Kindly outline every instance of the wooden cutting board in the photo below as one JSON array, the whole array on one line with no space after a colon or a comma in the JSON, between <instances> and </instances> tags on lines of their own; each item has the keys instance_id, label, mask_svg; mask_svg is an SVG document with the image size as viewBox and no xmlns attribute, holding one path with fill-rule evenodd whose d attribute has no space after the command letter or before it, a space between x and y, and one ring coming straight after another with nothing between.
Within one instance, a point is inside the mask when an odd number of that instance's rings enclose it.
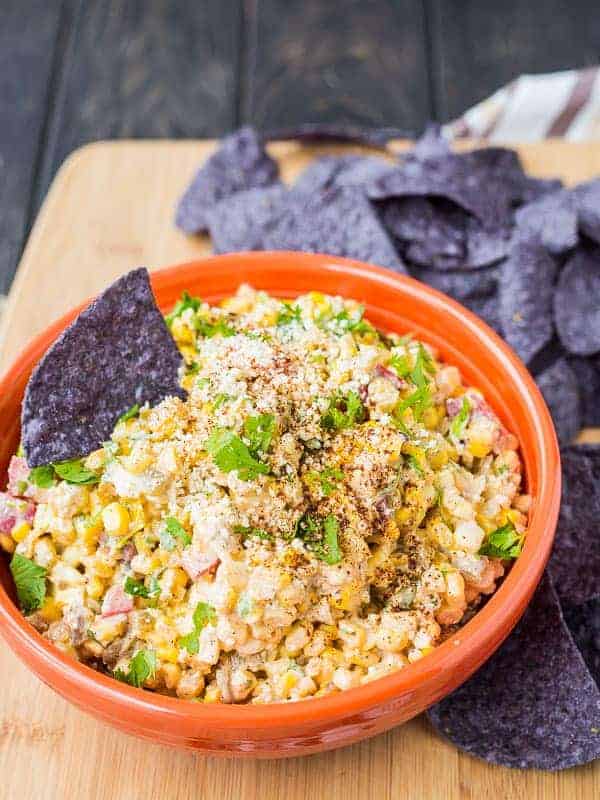
<instances>
[{"instance_id":1,"label":"wooden cutting board","mask_svg":"<svg viewBox=\"0 0 600 800\"><path fill-rule=\"evenodd\" d=\"M473 800L526 797L530 800L589 800L600 796L600 762L558 774L501 769L467 756L439 737L422 717L369 741L331 753L281 761L229 761L176 751L132 739L83 715L31 675L5 647L0 646L0 800L144 800L200 798L226 800L302 800L307 797L325 800ZM128 141L93 144L75 152L62 167L52 186L28 242L8 302L0 333L0 369L4 369L32 336L73 305L106 286L113 278L140 264L153 269L208 254L211 248L207 239L185 237L172 223L175 202L202 160L214 149L214 142ZM556 141L518 147L527 169L538 176L561 177L570 184L600 174L600 144L572 144ZM270 149L281 165L284 179L291 179L318 154L362 151L358 148L303 147L294 143L278 143Z\"/></svg>"}]
</instances>

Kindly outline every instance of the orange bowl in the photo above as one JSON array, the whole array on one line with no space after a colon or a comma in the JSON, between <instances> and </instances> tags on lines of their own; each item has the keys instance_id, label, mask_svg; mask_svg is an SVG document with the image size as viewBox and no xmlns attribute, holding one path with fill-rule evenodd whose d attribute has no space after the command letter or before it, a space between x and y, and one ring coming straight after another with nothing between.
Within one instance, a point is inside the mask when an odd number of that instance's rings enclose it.
<instances>
[{"instance_id":1,"label":"orange bowl","mask_svg":"<svg viewBox=\"0 0 600 800\"><path fill-rule=\"evenodd\" d=\"M126 732L174 746L223 755L276 757L307 754L346 745L386 730L415 716L461 684L494 652L520 618L539 581L551 549L560 502L560 465L557 441L549 413L537 387L521 361L489 327L462 306L424 284L373 266L332 256L288 252L252 253L220 256L169 268L152 274L152 283L160 307L168 311L184 289L213 302L233 293L242 281L285 298L313 290L355 298L365 305L367 318L383 331L412 332L438 349L444 359L458 366L469 383L481 389L508 429L519 437L528 489L533 498L529 531L524 550L495 594L466 625L422 660L358 688L319 698L286 704L242 705L198 704L129 687L78 662L53 647L27 623L14 603L12 583L5 559L0 565L0 628L10 647L42 680L81 709ZM74 309L33 340L0 381L0 480L5 480L8 462L18 443L20 407L26 383L36 362L80 309Z\"/></svg>"}]
</instances>

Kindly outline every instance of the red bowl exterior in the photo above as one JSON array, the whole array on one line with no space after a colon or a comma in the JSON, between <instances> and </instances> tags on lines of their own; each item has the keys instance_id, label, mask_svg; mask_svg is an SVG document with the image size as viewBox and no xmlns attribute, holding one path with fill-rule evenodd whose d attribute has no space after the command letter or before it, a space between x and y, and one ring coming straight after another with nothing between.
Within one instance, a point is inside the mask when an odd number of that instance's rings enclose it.
<instances>
[{"instance_id":1,"label":"red bowl exterior","mask_svg":"<svg viewBox=\"0 0 600 800\"><path fill-rule=\"evenodd\" d=\"M525 549L498 590L472 620L423 660L361 687L325 697L286 704L236 706L197 704L128 687L79 663L54 648L26 622L12 600L12 586L5 560L0 566L0 630L11 648L39 678L81 709L126 732L174 746L220 755L276 757L307 754L346 745L386 730L415 716L461 684L494 652L520 618L540 578L551 549L560 503L560 464L558 447L551 419L537 387L519 359L491 329L469 311L437 291L409 278L367 264L331 256L288 252L266 253L255 252L220 256L169 268L152 274L152 283L160 307L167 311L184 289L213 301L232 294L243 281L282 297L315 290L352 297L365 304L367 317L380 328L401 332L409 331L438 348L444 358L460 367L467 382L481 389L506 426L519 437L528 488L534 499ZM33 340L0 381L0 480L5 480L8 461L18 443L20 406L28 377L37 360L80 309L74 309Z\"/></svg>"}]
</instances>

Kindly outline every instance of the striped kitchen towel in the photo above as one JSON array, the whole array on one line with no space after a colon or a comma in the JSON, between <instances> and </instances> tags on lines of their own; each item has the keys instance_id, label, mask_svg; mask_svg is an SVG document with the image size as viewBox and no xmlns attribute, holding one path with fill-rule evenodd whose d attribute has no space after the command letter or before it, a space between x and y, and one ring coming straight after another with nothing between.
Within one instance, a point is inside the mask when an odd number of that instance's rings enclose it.
<instances>
[{"instance_id":1,"label":"striped kitchen towel","mask_svg":"<svg viewBox=\"0 0 600 800\"><path fill-rule=\"evenodd\" d=\"M571 70L539 75L522 75L468 111L458 119L444 126L444 132L448 138L472 137L504 142L530 142L552 137L561 137L573 141L600 139L600 67L596 66L581 70Z\"/></svg>"}]
</instances>

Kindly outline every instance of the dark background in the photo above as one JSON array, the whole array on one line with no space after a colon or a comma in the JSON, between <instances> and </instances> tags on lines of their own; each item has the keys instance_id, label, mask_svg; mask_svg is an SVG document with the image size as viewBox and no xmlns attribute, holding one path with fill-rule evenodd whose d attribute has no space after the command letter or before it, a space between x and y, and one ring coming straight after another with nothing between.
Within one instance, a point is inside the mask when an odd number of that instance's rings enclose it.
<instances>
[{"instance_id":1,"label":"dark background","mask_svg":"<svg viewBox=\"0 0 600 800\"><path fill-rule=\"evenodd\" d=\"M67 154L80 145L96 139L131 137L213 137L249 121L264 130L309 121L347 122L403 128L409 134L419 133L427 119L450 120L519 74L593 65L600 60L600 2L594 0L275 0L0 0L0 292L8 289L24 242L54 173Z\"/></svg>"}]
</instances>

